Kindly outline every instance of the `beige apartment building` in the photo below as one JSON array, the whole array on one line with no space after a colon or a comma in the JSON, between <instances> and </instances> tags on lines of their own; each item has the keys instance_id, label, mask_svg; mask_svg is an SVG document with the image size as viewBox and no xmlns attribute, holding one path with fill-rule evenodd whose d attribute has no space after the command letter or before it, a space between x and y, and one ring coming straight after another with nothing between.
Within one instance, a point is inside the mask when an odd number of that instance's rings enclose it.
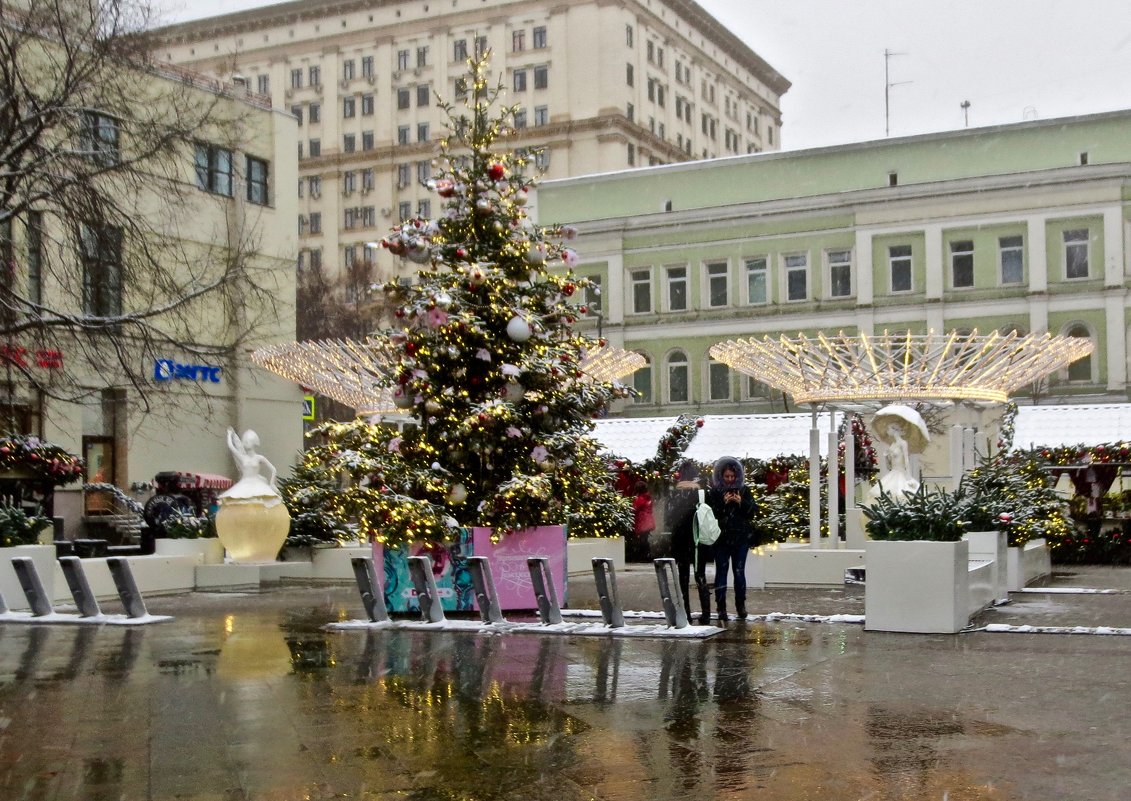
<instances>
[{"instance_id":1,"label":"beige apartment building","mask_svg":"<svg viewBox=\"0 0 1131 801\"><path fill-rule=\"evenodd\" d=\"M425 188L445 119L436 99L458 100L468 57L490 50L492 68L508 91L504 103L517 106L511 149L541 148L538 163L549 179L616 171L636 167L776 150L780 145L780 98L791 84L693 1L673 0L449 0L443 4L418 0L301 0L172 26L160 57L221 79L241 82L299 119L298 267L317 266L330 276L373 261L378 279L396 276L405 267L371 245L401 219L438 213L435 196Z\"/></svg>"}]
</instances>

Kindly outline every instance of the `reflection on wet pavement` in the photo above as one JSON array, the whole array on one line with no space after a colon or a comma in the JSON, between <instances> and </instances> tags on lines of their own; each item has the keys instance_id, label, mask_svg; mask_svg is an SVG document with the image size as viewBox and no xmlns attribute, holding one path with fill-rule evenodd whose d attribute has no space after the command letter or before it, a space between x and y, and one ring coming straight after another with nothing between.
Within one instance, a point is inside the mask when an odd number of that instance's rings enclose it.
<instances>
[{"instance_id":1,"label":"reflection on wet pavement","mask_svg":"<svg viewBox=\"0 0 1131 801\"><path fill-rule=\"evenodd\" d=\"M348 589L282 589L255 594L181 596L149 602L154 613L177 615L173 622L145 628L0 627L0 799L15 801L93 800L278 801L345 799L520 801L527 799L833 799L996 801L1085 797L1097 801L1120 798L1130 770L1122 725L1109 723L1110 709L1131 700L1123 672L1101 681L1093 674L1126 661L1128 645L1089 643L1091 667L1069 657L1046 658L1025 636L1012 635L1010 653L988 635L949 637L867 634L858 626L783 623L734 626L714 641L468 635L403 631L324 631L321 625L357 613ZM1062 793L1075 786L1052 766L1061 755L1096 777L1076 795ZM1103 704L1054 699L1056 687L1075 681L1105 695Z\"/></svg>"}]
</instances>

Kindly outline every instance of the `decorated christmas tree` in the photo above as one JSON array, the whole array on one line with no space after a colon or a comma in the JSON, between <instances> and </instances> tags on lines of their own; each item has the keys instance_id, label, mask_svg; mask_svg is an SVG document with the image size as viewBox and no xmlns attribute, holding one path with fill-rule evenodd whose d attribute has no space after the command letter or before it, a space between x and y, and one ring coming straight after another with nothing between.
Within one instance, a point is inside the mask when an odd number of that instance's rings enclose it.
<instances>
[{"instance_id":1,"label":"decorated christmas tree","mask_svg":"<svg viewBox=\"0 0 1131 801\"><path fill-rule=\"evenodd\" d=\"M496 537L539 524L568 524L572 535L615 536L631 527L631 505L612 489L607 467L590 435L593 417L630 391L618 382L594 378L583 369L586 358L603 344L573 331L588 279L573 274L578 255L563 243L577 233L566 226L539 227L529 218L526 206L534 180L525 173L533 156L496 150L496 143L510 132L516 109L500 107L501 88L488 86L486 57L472 61L461 107L441 103L448 115L448 136L441 141L436 173L429 185L441 199L438 218L406 220L381 242L391 253L420 265L415 282L391 282L381 288L394 312L396 327L376 336L389 346L394 403L415 421L401 430L368 421L325 425L326 444L307 451L305 469L348 478L340 488L313 487L301 497L307 507L320 507L337 519L356 521L362 533L390 546L408 542L451 540L460 526L492 526Z\"/></svg>"}]
</instances>

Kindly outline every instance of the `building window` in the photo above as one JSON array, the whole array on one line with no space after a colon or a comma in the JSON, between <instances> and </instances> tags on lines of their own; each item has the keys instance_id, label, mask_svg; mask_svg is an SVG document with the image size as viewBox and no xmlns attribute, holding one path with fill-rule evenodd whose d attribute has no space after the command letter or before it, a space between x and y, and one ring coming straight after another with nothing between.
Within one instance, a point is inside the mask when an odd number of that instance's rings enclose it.
<instances>
[{"instance_id":1,"label":"building window","mask_svg":"<svg viewBox=\"0 0 1131 801\"><path fill-rule=\"evenodd\" d=\"M322 265L322 252L321 248L316 248L309 251L309 262L311 269L321 269Z\"/></svg>"},{"instance_id":2,"label":"building window","mask_svg":"<svg viewBox=\"0 0 1131 801\"><path fill-rule=\"evenodd\" d=\"M416 67L421 68L427 66L428 60L428 52L429 48L426 46L421 46L416 49Z\"/></svg>"},{"instance_id":3,"label":"building window","mask_svg":"<svg viewBox=\"0 0 1131 801\"><path fill-rule=\"evenodd\" d=\"M374 149L374 131L362 131L362 151L370 151Z\"/></svg>"},{"instance_id":4,"label":"building window","mask_svg":"<svg viewBox=\"0 0 1131 801\"><path fill-rule=\"evenodd\" d=\"M952 288L969 288L974 286L974 245L972 240L960 240L950 242Z\"/></svg>"},{"instance_id":5,"label":"building window","mask_svg":"<svg viewBox=\"0 0 1131 801\"><path fill-rule=\"evenodd\" d=\"M543 126L548 124L548 106L536 106L534 109L534 126Z\"/></svg>"},{"instance_id":6,"label":"building window","mask_svg":"<svg viewBox=\"0 0 1131 801\"><path fill-rule=\"evenodd\" d=\"M247 201L260 205L268 205L268 163L264 160L248 156L246 157Z\"/></svg>"},{"instance_id":7,"label":"building window","mask_svg":"<svg viewBox=\"0 0 1131 801\"><path fill-rule=\"evenodd\" d=\"M527 127L527 114L525 109L516 108L514 112L513 123L515 129L523 129Z\"/></svg>"},{"instance_id":8,"label":"building window","mask_svg":"<svg viewBox=\"0 0 1131 801\"><path fill-rule=\"evenodd\" d=\"M633 103L628 103L626 109L626 117L629 122L635 122L635 109Z\"/></svg>"},{"instance_id":9,"label":"building window","mask_svg":"<svg viewBox=\"0 0 1131 801\"><path fill-rule=\"evenodd\" d=\"M373 190L375 185L375 172L373 168L367 168L362 171L362 191L367 192Z\"/></svg>"},{"instance_id":10,"label":"building window","mask_svg":"<svg viewBox=\"0 0 1131 801\"><path fill-rule=\"evenodd\" d=\"M356 99L352 97L343 98L342 102L343 118L351 118L355 116L356 112Z\"/></svg>"},{"instance_id":11,"label":"building window","mask_svg":"<svg viewBox=\"0 0 1131 801\"><path fill-rule=\"evenodd\" d=\"M712 360L708 365L709 379L709 400L714 401L728 401L732 399L730 369L726 364Z\"/></svg>"},{"instance_id":12,"label":"building window","mask_svg":"<svg viewBox=\"0 0 1131 801\"><path fill-rule=\"evenodd\" d=\"M747 303L754 305L764 304L768 302L768 280L767 259L763 257L758 257L745 260Z\"/></svg>"},{"instance_id":13,"label":"building window","mask_svg":"<svg viewBox=\"0 0 1131 801\"><path fill-rule=\"evenodd\" d=\"M634 66L631 64L626 64L626 82L627 86L632 87L634 86Z\"/></svg>"},{"instance_id":14,"label":"building window","mask_svg":"<svg viewBox=\"0 0 1131 801\"><path fill-rule=\"evenodd\" d=\"M309 178L309 193L312 198L319 198L321 194L321 177L315 176Z\"/></svg>"},{"instance_id":15,"label":"building window","mask_svg":"<svg viewBox=\"0 0 1131 801\"><path fill-rule=\"evenodd\" d=\"M347 230L351 230L354 228L355 214L355 208L344 208L343 228ZM347 255L351 249L347 247ZM349 264L349 260L347 260L347 264Z\"/></svg>"},{"instance_id":16,"label":"building window","mask_svg":"<svg viewBox=\"0 0 1131 801\"><path fill-rule=\"evenodd\" d=\"M636 160L636 149L634 144L629 143L627 146L627 162L628 166L635 166Z\"/></svg>"},{"instance_id":17,"label":"building window","mask_svg":"<svg viewBox=\"0 0 1131 801\"><path fill-rule=\"evenodd\" d=\"M310 103L308 111L309 122L312 123L320 123L320 103Z\"/></svg>"},{"instance_id":18,"label":"building window","mask_svg":"<svg viewBox=\"0 0 1131 801\"><path fill-rule=\"evenodd\" d=\"M80 236L80 246L83 269L83 311L85 315L96 317L111 317L120 315L122 311L122 282L121 265L122 231L117 228L94 228L83 225Z\"/></svg>"},{"instance_id":19,"label":"building window","mask_svg":"<svg viewBox=\"0 0 1131 801\"><path fill-rule=\"evenodd\" d=\"M361 95L361 114L364 116L372 116L374 113L374 95L371 93Z\"/></svg>"},{"instance_id":20,"label":"building window","mask_svg":"<svg viewBox=\"0 0 1131 801\"><path fill-rule=\"evenodd\" d=\"M453 42L453 61L466 61L468 57L467 43L466 39L458 39Z\"/></svg>"},{"instance_id":21,"label":"building window","mask_svg":"<svg viewBox=\"0 0 1131 801\"><path fill-rule=\"evenodd\" d=\"M1092 382L1092 356L1088 355L1070 364L1067 369L1067 379L1071 382ZM1078 324L1073 326L1065 334L1070 337L1091 339L1091 331L1084 325Z\"/></svg>"},{"instance_id":22,"label":"building window","mask_svg":"<svg viewBox=\"0 0 1131 801\"><path fill-rule=\"evenodd\" d=\"M672 352L667 359L667 400L671 403L686 403L690 401L689 384L689 367L686 355L683 351L678 350Z\"/></svg>"},{"instance_id":23,"label":"building window","mask_svg":"<svg viewBox=\"0 0 1131 801\"><path fill-rule=\"evenodd\" d=\"M517 92L525 91L527 87L526 78L526 70L515 70L513 74L513 90Z\"/></svg>"},{"instance_id":24,"label":"building window","mask_svg":"<svg viewBox=\"0 0 1131 801\"><path fill-rule=\"evenodd\" d=\"M417 126L417 142L426 142L429 138L429 123L419 123Z\"/></svg>"},{"instance_id":25,"label":"building window","mask_svg":"<svg viewBox=\"0 0 1131 801\"><path fill-rule=\"evenodd\" d=\"M548 67L544 66L534 67L533 73L534 75L534 87L536 90L545 89L548 87Z\"/></svg>"},{"instance_id":26,"label":"building window","mask_svg":"<svg viewBox=\"0 0 1131 801\"><path fill-rule=\"evenodd\" d=\"M352 194L355 190L356 182L356 175L354 171L346 171L342 173L342 193L347 196Z\"/></svg>"},{"instance_id":27,"label":"building window","mask_svg":"<svg viewBox=\"0 0 1131 801\"><path fill-rule=\"evenodd\" d=\"M655 97L656 79L650 77L647 82L647 100L655 102Z\"/></svg>"},{"instance_id":28,"label":"building window","mask_svg":"<svg viewBox=\"0 0 1131 801\"><path fill-rule=\"evenodd\" d=\"M318 157L321 155L320 150L320 139L310 139L308 145L310 158Z\"/></svg>"},{"instance_id":29,"label":"building window","mask_svg":"<svg viewBox=\"0 0 1131 801\"><path fill-rule=\"evenodd\" d=\"M888 247L888 257L891 291L895 293L912 291L912 248L908 244Z\"/></svg>"},{"instance_id":30,"label":"building window","mask_svg":"<svg viewBox=\"0 0 1131 801\"><path fill-rule=\"evenodd\" d=\"M301 105L295 105L291 107L291 111L292 115L296 118L297 122L300 127L303 125L303 109Z\"/></svg>"},{"instance_id":31,"label":"building window","mask_svg":"<svg viewBox=\"0 0 1131 801\"><path fill-rule=\"evenodd\" d=\"M1078 279L1087 278L1089 274L1089 255L1090 242L1088 229L1065 230L1063 234L1065 263L1065 278L1070 279Z\"/></svg>"},{"instance_id":32,"label":"building window","mask_svg":"<svg viewBox=\"0 0 1131 801\"><path fill-rule=\"evenodd\" d=\"M802 301L808 299L808 254L792 254L785 256L786 290L788 301Z\"/></svg>"},{"instance_id":33,"label":"building window","mask_svg":"<svg viewBox=\"0 0 1131 801\"><path fill-rule=\"evenodd\" d=\"M198 187L213 193L231 197L233 193L233 175L232 154L230 150L207 144L197 143L195 149L195 160L196 178Z\"/></svg>"},{"instance_id":34,"label":"building window","mask_svg":"<svg viewBox=\"0 0 1131 801\"><path fill-rule=\"evenodd\" d=\"M35 304L41 304L43 300L42 282L43 252L43 217L42 212L32 210L27 213L26 239L28 286L28 296L30 301Z\"/></svg>"},{"instance_id":35,"label":"building window","mask_svg":"<svg viewBox=\"0 0 1131 801\"><path fill-rule=\"evenodd\" d=\"M291 88L296 89L302 87L302 76L303 74L301 69L292 69L290 74L291 76Z\"/></svg>"},{"instance_id":36,"label":"building window","mask_svg":"<svg viewBox=\"0 0 1131 801\"><path fill-rule=\"evenodd\" d=\"M374 227L376 224L376 212L374 206L367 206L362 209L362 224L366 227Z\"/></svg>"},{"instance_id":37,"label":"building window","mask_svg":"<svg viewBox=\"0 0 1131 801\"><path fill-rule=\"evenodd\" d=\"M646 314L652 312L651 287L651 273L649 269L631 271L632 310L634 314Z\"/></svg>"},{"instance_id":38,"label":"building window","mask_svg":"<svg viewBox=\"0 0 1131 801\"><path fill-rule=\"evenodd\" d=\"M667 310L673 312L686 311L689 305L687 268L683 266L670 266L665 268L667 288Z\"/></svg>"},{"instance_id":39,"label":"building window","mask_svg":"<svg viewBox=\"0 0 1131 801\"><path fill-rule=\"evenodd\" d=\"M431 215L430 208L430 199L421 199L418 203L417 213L420 218L428 219Z\"/></svg>"},{"instance_id":40,"label":"building window","mask_svg":"<svg viewBox=\"0 0 1131 801\"><path fill-rule=\"evenodd\" d=\"M407 49L398 50L397 57L397 69L400 71L409 69L409 59L410 55Z\"/></svg>"},{"instance_id":41,"label":"building window","mask_svg":"<svg viewBox=\"0 0 1131 801\"><path fill-rule=\"evenodd\" d=\"M268 75L257 75L257 90L259 94L266 95L270 95L270 83Z\"/></svg>"},{"instance_id":42,"label":"building window","mask_svg":"<svg viewBox=\"0 0 1131 801\"><path fill-rule=\"evenodd\" d=\"M588 276L589 280L589 284L585 289L584 302L588 316L600 317L602 309L601 291L602 277L599 275Z\"/></svg>"},{"instance_id":43,"label":"building window","mask_svg":"<svg viewBox=\"0 0 1131 801\"><path fill-rule=\"evenodd\" d=\"M537 26L533 28L532 35L532 47L535 49L543 49L547 47L547 30L545 26Z\"/></svg>"},{"instance_id":44,"label":"building window","mask_svg":"<svg viewBox=\"0 0 1131 801\"><path fill-rule=\"evenodd\" d=\"M369 78L374 76L374 60L372 56L364 56L361 60L361 75L365 78Z\"/></svg>"},{"instance_id":45,"label":"building window","mask_svg":"<svg viewBox=\"0 0 1131 801\"><path fill-rule=\"evenodd\" d=\"M634 31L632 25L626 25L626 43L627 47L632 48L634 45Z\"/></svg>"},{"instance_id":46,"label":"building window","mask_svg":"<svg viewBox=\"0 0 1131 801\"><path fill-rule=\"evenodd\" d=\"M521 52L525 50L525 29L520 29L512 31L512 52Z\"/></svg>"},{"instance_id":47,"label":"building window","mask_svg":"<svg viewBox=\"0 0 1131 801\"><path fill-rule=\"evenodd\" d=\"M83 116L83 126L81 140L81 149L97 163L104 166L116 164L119 160L119 125L116 119L108 115L92 111L86 111Z\"/></svg>"},{"instance_id":48,"label":"building window","mask_svg":"<svg viewBox=\"0 0 1131 801\"><path fill-rule=\"evenodd\" d=\"M634 372L632 376L632 386L635 392L633 402L639 404L649 404L653 402L652 385L652 367L651 360L645 355L643 354L646 361L645 365Z\"/></svg>"},{"instance_id":49,"label":"building window","mask_svg":"<svg viewBox=\"0 0 1131 801\"><path fill-rule=\"evenodd\" d=\"M399 88L397 91L397 106L398 110L404 110L411 107L411 90L407 88Z\"/></svg>"},{"instance_id":50,"label":"building window","mask_svg":"<svg viewBox=\"0 0 1131 801\"><path fill-rule=\"evenodd\" d=\"M478 58L486 54L488 48L487 37L485 36L479 36L475 38L475 56Z\"/></svg>"},{"instance_id":51,"label":"building window","mask_svg":"<svg viewBox=\"0 0 1131 801\"><path fill-rule=\"evenodd\" d=\"M851 250L837 250L827 252L827 258L829 273L829 293L832 298L848 297L852 295L851 272Z\"/></svg>"},{"instance_id":52,"label":"building window","mask_svg":"<svg viewBox=\"0 0 1131 801\"><path fill-rule=\"evenodd\" d=\"M316 87L321 85L320 76L320 67L316 66L310 66L308 72L308 82L311 87Z\"/></svg>"},{"instance_id":53,"label":"building window","mask_svg":"<svg viewBox=\"0 0 1131 801\"><path fill-rule=\"evenodd\" d=\"M312 234L321 234L321 212L312 212L309 217L309 232Z\"/></svg>"},{"instance_id":54,"label":"building window","mask_svg":"<svg viewBox=\"0 0 1131 801\"><path fill-rule=\"evenodd\" d=\"M425 107L429 105L430 101L430 87L427 83L417 87L417 107Z\"/></svg>"},{"instance_id":55,"label":"building window","mask_svg":"<svg viewBox=\"0 0 1131 801\"><path fill-rule=\"evenodd\" d=\"M355 75L355 63L353 59L350 59L343 61L343 80L350 81L354 79Z\"/></svg>"},{"instance_id":56,"label":"building window","mask_svg":"<svg viewBox=\"0 0 1131 801\"><path fill-rule=\"evenodd\" d=\"M350 245L344 247L344 262L346 267L351 267L355 266L356 260L356 250L355 246ZM352 213L352 210L347 210L347 213Z\"/></svg>"},{"instance_id":57,"label":"building window","mask_svg":"<svg viewBox=\"0 0 1131 801\"><path fill-rule=\"evenodd\" d=\"M398 126L397 133L397 142L401 145L407 145L410 141L410 126L404 125Z\"/></svg>"},{"instance_id":58,"label":"building window","mask_svg":"<svg viewBox=\"0 0 1131 801\"><path fill-rule=\"evenodd\" d=\"M710 307L715 308L728 306L728 261L708 263L706 267L708 290L708 302Z\"/></svg>"},{"instance_id":59,"label":"building window","mask_svg":"<svg viewBox=\"0 0 1131 801\"><path fill-rule=\"evenodd\" d=\"M1020 284L1023 280L1024 274L1023 259L1024 253L1022 236L999 237L999 259L1001 280L1001 284Z\"/></svg>"},{"instance_id":60,"label":"building window","mask_svg":"<svg viewBox=\"0 0 1131 801\"><path fill-rule=\"evenodd\" d=\"M653 41L649 40L646 44L646 58L649 63L654 63L655 46Z\"/></svg>"},{"instance_id":61,"label":"building window","mask_svg":"<svg viewBox=\"0 0 1131 801\"><path fill-rule=\"evenodd\" d=\"M397 188L402 189L409 186L411 179L411 165L407 163L399 164L397 168L398 174Z\"/></svg>"},{"instance_id":62,"label":"building window","mask_svg":"<svg viewBox=\"0 0 1131 801\"><path fill-rule=\"evenodd\" d=\"M417 182L425 185L431 176L431 164L427 161L420 161L416 163Z\"/></svg>"}]
</instances>

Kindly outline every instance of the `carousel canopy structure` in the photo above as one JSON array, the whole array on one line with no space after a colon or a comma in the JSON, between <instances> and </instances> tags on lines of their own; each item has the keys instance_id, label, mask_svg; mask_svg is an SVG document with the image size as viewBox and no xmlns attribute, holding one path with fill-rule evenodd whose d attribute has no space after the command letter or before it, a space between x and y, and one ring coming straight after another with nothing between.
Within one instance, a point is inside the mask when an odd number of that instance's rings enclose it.
<instances>
[{"instance_id":1,"label":"carousel canopy structure","mask_svg":"<svg viewBox=\"0 0 1131 801\"><path fill-rule=\"evenodd\" d=\"M710 355L733 369L792 395L796 402L810 404L900 400L1005 402L1012 391L1038 380L1093 352L1091 340L1045 334L992 333L983 335L975 331L968 333L894 333L826 336L823 332L811 337L801 334L794 338L733 340L710 347Z\"/></svg>"},{"instance_id":2,"label":"carousel canopy structure","mask_svg":"<svg viewBox=\"0 0 1131 801\"><path fill-rule=\"evenodd\" d=\"M356 409L359 415L385 414L399 411L393 401L391 373L398 362L390 340L379 337L370 337L361 342L345 339L286 343L257 349L250 357L254 363L278 375ZM644 356L605 343L587 353L580 363L581 370L593 380L616 380L630 375L646 363Z\"/></svg>"}]
</instances>

